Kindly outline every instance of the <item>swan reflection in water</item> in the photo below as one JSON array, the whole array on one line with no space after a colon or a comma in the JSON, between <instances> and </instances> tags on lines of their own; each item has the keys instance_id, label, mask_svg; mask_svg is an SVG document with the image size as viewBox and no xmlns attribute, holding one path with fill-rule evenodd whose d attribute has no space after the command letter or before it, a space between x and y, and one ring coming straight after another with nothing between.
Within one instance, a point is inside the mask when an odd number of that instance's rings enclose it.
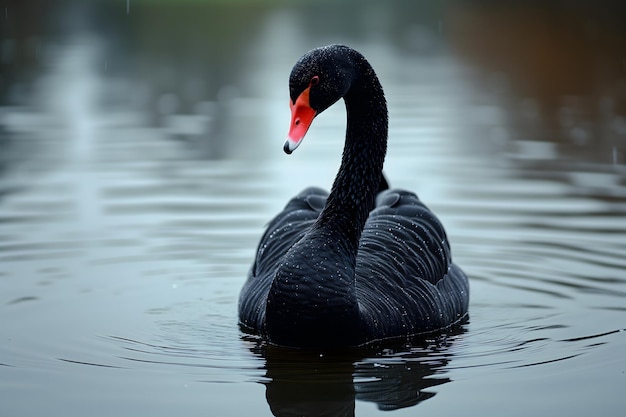
<instances>
[{"instance_id":1,"label":"swan reflection in water","mask_svg":"<svg viewBox=\"0 0 626 417\"><path fill-rule=\"evenodd\" d=\"M252 345L249 350L265 359L266 378L260 382L266 385L266 399L274 416L355 416L355 400L375 403L380 410L390 411L414 406L436 395L430 388L452 381L441 372L453 358L450 348L465 331L461 326L447 334L424 340L415 340L410 345L398 346L395 350L374 345L363 348L344 349L322 354L315 350L286 348L270 345L258 338L247 335L243 339Z\"/></svg>"}]
</instances>

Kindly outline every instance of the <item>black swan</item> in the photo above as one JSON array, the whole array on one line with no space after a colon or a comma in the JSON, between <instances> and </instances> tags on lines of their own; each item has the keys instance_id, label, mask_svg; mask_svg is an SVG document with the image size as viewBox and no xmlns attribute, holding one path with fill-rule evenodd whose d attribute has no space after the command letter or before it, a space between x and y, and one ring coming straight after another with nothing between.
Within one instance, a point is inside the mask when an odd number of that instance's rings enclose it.
<instances>
[{"instance_id":1,"label":"black swan","mask_svg":"<svg viewBox=\"0 0 626 417\"><path fill-rule=\"evenodd\" d=\"M295 347L341 347L358 346L384 339L401 338L445 329L466 319L469 299L468 279L461 269L452 262L449 244L443 226L433 213L411 192L388 188L382 172L386 149L388 129L387 108L382 88L371 66L361 54L346 46L333 45L311 50L297 62L290 75L289 86L292 119L284 151L289 154L298 147L315 117L340 99L344 98L347 114L347 130L341 165L329 194L318 188L307 188L291 200L269 224L259 244L255 260L239 296L239 324L244 331L259 334L273 344Z\"/></svg>"}]
</instances>

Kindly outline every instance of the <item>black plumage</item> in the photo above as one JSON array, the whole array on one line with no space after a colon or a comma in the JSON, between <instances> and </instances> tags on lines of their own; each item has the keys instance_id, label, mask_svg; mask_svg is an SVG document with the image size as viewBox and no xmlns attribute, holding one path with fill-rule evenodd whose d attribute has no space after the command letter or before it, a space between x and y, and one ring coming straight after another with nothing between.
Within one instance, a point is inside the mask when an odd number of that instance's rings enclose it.
<instances>
[{"instance_id":1,"label":"black plumage","mask_svg":"<svg viewBox=\"0 0 626 417\"><path fill-rule=\"evenodd\" d=\"M446 233L438 219L414 194L404 190L388 189L382 173L387 141L387 108L382 88L372 68L361 54L346 46L332 45L311 51L299 60L290 75L290 94L293 104L306 89L311 108L318 114L343 97L347 112L346 140L341 165L329 194L318 188L308 188L293 198L269 224L260 242L255 260L239 297L239 320L244 330L263 335L271 342L282 345L304 347L312 346L325 347L355 346L378 340L403 337L444 329L464 319L467 314L469 298L468 278L452 261Z\"/></svg>"}]
</instances>

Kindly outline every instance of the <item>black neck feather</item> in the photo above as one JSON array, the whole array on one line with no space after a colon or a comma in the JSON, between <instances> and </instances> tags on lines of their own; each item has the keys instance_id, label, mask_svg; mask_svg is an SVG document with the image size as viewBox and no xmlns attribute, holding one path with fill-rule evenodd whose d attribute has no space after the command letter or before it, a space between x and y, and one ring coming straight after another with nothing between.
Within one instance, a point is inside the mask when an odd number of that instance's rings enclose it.
<instances>
[{"instance_id":1,"label":"black neck feather","mask_svg":"<svg viewBox=\"0 0 626 417\"><path fill-rule=\"evenodd\" d=\"M381 180L387 142L388 120L386 104L382 88L370 65L361 56L351 86L344 98L347 112L347 125L345 145L339 171L335 179L325 208L319 218L315 228L325 228L345 235L355 256L362 230L374 204Z\"/></svg>"}]
</instances>

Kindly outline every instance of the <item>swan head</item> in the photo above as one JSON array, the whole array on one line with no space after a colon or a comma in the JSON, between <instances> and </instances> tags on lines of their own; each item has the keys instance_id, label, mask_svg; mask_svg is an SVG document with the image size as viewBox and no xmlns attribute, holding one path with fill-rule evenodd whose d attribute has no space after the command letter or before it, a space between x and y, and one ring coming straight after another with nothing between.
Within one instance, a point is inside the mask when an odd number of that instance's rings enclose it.
<instances>
[{"instance_id":1,"label":"swan head","mask_svg":"<svg viewBox=\"0 0 626 417\"><path fill-rule=\"evenodd\" d=\"M351 60L357 52L348 47L340 45L332 45L324 47L313 49L300 58L291 71L289 82L291 117L289 132L283 150L288 154L292 153L300 144L312 123L314 118L340 99L345 96L350 87L354 71L354 66Z\"/></svg>"}]
</instances>

